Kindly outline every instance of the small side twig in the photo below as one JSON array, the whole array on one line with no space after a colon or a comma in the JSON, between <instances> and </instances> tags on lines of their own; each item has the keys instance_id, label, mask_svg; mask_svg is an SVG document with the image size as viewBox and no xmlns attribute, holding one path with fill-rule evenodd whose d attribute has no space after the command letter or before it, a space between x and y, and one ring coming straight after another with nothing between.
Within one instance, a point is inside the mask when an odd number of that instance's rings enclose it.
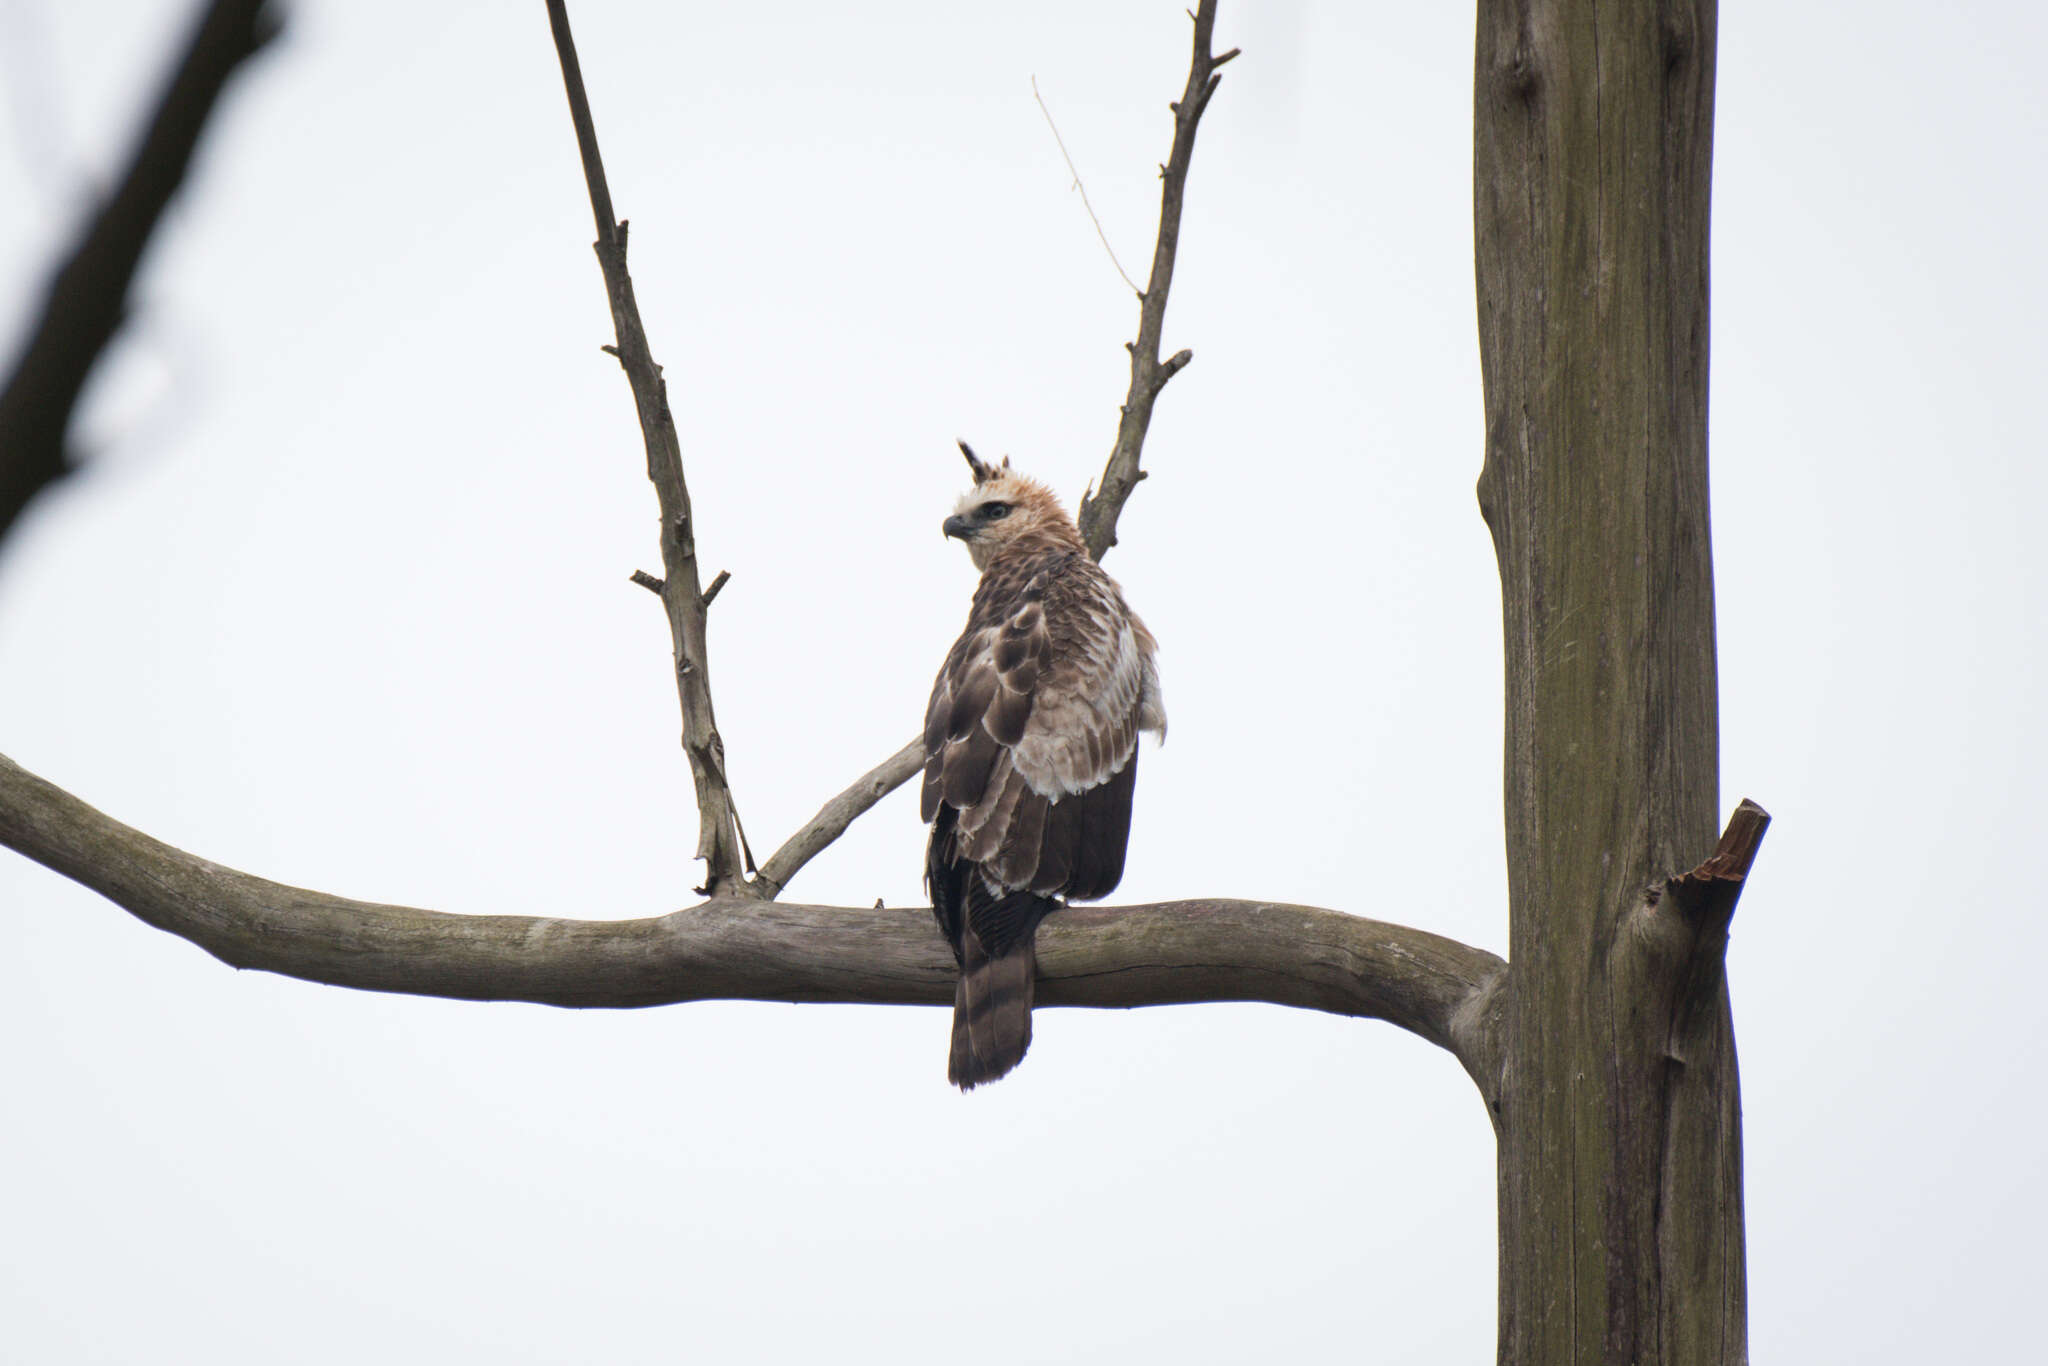
<instances>
[{"instance_id":1,"label":"small side twig","mask_svg":"<svg viewBox=\"0 0 2048 1366\"><path fill-rule=\"evenodd\" d=\"M216 0L207 7L120 181L49 284L40 313L0 393L0 538L39 491L61 479L72 467L65 444L76 405L89 374L122 323L128 291L144 249L185 176L192 154L231 76L279 32L280 22L261 0Z\"/></svg>"},{"instance_id":2,"label":"small side twig","mask_svg":"<svg viewBox=\"0 0 2048 1366\"><path fill-rule=\"evenodd\" d=\"M1669 878L1656 888L1658 913L1675 913L1690 934L1690 947L1680 971L1671 1028L1673 1057L1684 1056L1685 1041L1696 1036L1707 1013L1718 1000L1732 918L1771 818L1761 806L1745 797L1732 814L1713 854L1690 872Z\"/></svg>"},{"instance_id":3,"label":"small side twig","mask_svg":"<svg viewBox=\"0 0 2048 1366\"><path fill-rule=\"evenodd\" d=\"M650 591L659 597L664 593L665 584L662 579L643 570L636 569L629 577L629 581Z\"/></svg>"},{"instance_id":4,"label":"small side twig","mask_svg":"<svg viewBox=\"0 0 2048 1366\"><path fill-rule=\"evenodd\" d=\"M708 597L699 581L691 504L662 370L652 359L626 264L628 225L615 218L564 0L548 0L547 7L597 230L595 248L605 280L616 332L615 354L629 381L642 429L650 477L659 503L664 576L658 583L672 632L674 668L683 723L682 742L692 770L700 822L697 856L706 862L705 884L697 890L708 896L751 895L744 871L752 865L730 790L723 742L717 731L710 689L706 635Z\"/></svg>"},{"instance_id":5,"label":"small side twig","mask_svg":"<svg viewBox=\"0 0 2048 1366\"><path fill-rule=\"evenodd\" d=\"M1703 933L1726 935L1735 907L1771 819L1763 807L1745 797L1733 812L1713 854L1690 872L1666 879L1661 891L1667 904Z\"/></svg>"},{"instance_id":6,"label":"small side twig","mask_svg":"<svg viewBox=\"0 0 2048 1366\"><path fill-rule=\"evenodd\" d=\"M1193 47L1188 80L1181 99L1174 104L1175 134L1168 160L1161 168L1162 202L1155 253L1147 288L1140 295L1141 312L1137 340L1127 346L1131 356L1131 380L1121 413L1116 441L1096 489L1082 499L1077 521L1090 554L1099 561L1116 542L1116 524L1123 507L1142 476L1139 463L1155 400L1168 381L1194 358L1184 349L1162 364L1159 353L1167 303L1173 275L1187 177L1200 118L1222 79L1215 69L1239 55L1237 48L1216 57L1210 53L1217 2L1202 0L1194 19Z\"/></svg>"}]
</instances>

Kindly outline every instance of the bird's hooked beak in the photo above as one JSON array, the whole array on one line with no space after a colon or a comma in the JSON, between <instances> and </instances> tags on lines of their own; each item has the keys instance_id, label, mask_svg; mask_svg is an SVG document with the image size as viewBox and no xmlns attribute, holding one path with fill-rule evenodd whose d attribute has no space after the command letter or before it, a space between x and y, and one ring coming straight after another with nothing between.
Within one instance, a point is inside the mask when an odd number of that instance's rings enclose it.
<instances>
[{"instance_id":1,"label":"bird's hooked beak","mask_svg":"<svg viewBox=\"0 0 2048 1366\"><path fill-rule=\"evenodd\" d=\"M977 531L975 525L967 518L957 515L946 517L943 523L943 532L946 537L956 537L965 541L971 540Z\"/></svg>"}]
</instances>

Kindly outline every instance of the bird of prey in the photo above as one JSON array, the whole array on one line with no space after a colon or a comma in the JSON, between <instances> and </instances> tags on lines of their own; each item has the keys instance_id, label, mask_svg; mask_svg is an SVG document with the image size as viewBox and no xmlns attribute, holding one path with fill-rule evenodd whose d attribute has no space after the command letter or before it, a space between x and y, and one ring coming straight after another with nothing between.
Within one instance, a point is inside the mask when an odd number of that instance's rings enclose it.
<instances>
[{"instance_id":1,"label":"bird of prey","mask_svg":"<svg viewBox=\"0 0 2048 1366\"><path fill-rule=\"evenodd\" d=\"M1166 724L1152 634L1127 605L1119 585L1093 562L1072 520L1049 488L1002 465L987 465L961 442L974 482L942 525L946 536L961 538L980 573L966 628L949 652L932 689L925 725L922 817L931 827L925 878L936 916L959 964L948 1078L963 1090L1000 1078L1019 1063L1030 1043L1037 926L1060 902L1102 898L1116 887L1124 869L1141 729L1164 739Z\"/></svg>"}]
</instances>

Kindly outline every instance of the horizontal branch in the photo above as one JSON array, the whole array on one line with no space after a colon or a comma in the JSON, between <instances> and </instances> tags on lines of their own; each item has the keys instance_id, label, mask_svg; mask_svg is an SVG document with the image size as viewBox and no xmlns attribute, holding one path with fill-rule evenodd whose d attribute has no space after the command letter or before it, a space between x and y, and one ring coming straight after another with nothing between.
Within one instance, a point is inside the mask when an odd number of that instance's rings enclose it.
<instances>
[{"instance_id":1,"label":"horizontal branch","mask_svg":"<svg viewBox=\"0 0 2048 1366\"><path fill-rule=\"evenodd\" d=\"M358 989L473 1000L515 1000L562 1006L628 1008L710 999L952 1005L958 974L950 954L924 909L842 909L727 897L653 919L610 921L500 915L468 916L356 901L283 885L211 863L134 830L0 756L0 842L105 896L150 925L187 939L230 965ZM1038 934L1041 1006L1129 1007L1216 1001L1257 1001L1388 1021L1442 1046L1459 1058L1492 1105L1499 1081L1491 1008L1506 965L1492 954L1430 933L1318 908L1245 900L1199 899L1117 909L1079 908L1049 917Z\"/></svg>"}]
</instances>

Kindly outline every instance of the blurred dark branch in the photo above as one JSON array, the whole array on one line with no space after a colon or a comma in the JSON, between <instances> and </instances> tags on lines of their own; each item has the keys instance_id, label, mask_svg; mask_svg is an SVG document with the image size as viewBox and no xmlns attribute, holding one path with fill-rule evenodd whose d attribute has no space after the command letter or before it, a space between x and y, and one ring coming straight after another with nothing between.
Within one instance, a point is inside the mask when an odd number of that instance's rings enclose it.
<instances>
[{"instance_id":1,"label":"blurred dark branch","mask_svg":"<svg viewBox=\"0 0 2048 1366\"><path fill-rule=\"evenodd\" d=\"M682 743L691 766L700 818L697 856L706 861L705 884L698 890L707 895L754 896L744 872L752 868L727 777L724 745L716 727L708 671L707 625L710 597L700 584L691 502L662 371L652 358L627 267L628 224L615 219L589 105L563 0L548 0L547 6L596 225L595 250L600 261L615 327L616 345L604 349L616 357L628 378L643 434L649 476L657 491L664 572L659 588L671 629L675 677L683 719Z\"/></svg>"},{"instance_id":2,"label":"blurred dark branch","mask_svg":"<svg viewBox=\"0 0 2048 1366\"><path fill-rule=\"evenodd\" d=\"M162 215L186 175L195 148L227 82L238 67L277 34L278 21L262 0L216 0L207 8L152 115L146 131L120 181L50 284L38 319L0 394L0 539L4 537L34 496L74 468L67 446L68 430L84 384L123 320L127 295L140 259Z\"/></svg>"},{"instance_id":3,"label":"blurred dark branch","mask_svg":"<svg viewBox=\"0 0 2048 1366\"><path fill-rule=\"evenodd\" d=\"M1161 172L1164 184L1157 242L1148 290L1141 294L1141 321L1136 343L1126 343L1132 358L1131 386L1121 413L1117 442L1095 493L1082 499L1078 522L1091 555L1099 561L1116 539L1115 530L1121 510L1144 474L1138 465L1155 398L1168 381L1193 358L1186 350L1161 363L1158 353L1177 247L1185 185L1200 116L1221 80L1215 69L1239 55L1235 49L1216 57L1210 54L1216 0L1203 0L1194 19L1193 55L1185 93L1175 106L1176 131L1168 161ZM858 817L922 769L921 741L914 741L829 802L769 860L755 884L767 897L777 896L796 871L834 841Z\"/></svg>"},{"instance_id":4,"label":"blurred dark branch","mask_svg":"<svg viewBox=\"0 0 2048 1366\"><path fill-rule=\"evenodd\" d=\"M1176 255L1187 178L1200 119L1222 79L1215 69L1239 55L1236 48L1217 57L1210 54L1217 0L1202 0L1194 19L1193 47L1188 80L1181 99L1173 105L1175 133L1168 161L1161 167L1162 199L1155 253L1147 288L1140 296L1140 323L1136 343L1126 343L1131 356L1131 380L1121 412L1116 442L1096 491L1082 499L1077 522L1091 554L1099 561L1117 541L1116 524L1125 503L1145 474L1139 462L1156 398L1169 380L1192 359L1192 351L1183 350L1162 362L1159 353Z\"/></svg>"},{"instance_id":5,"label":"blurred dark branch","mask_svg":"<svg viewBox=\"0 0 2048 1366\"><path fill-rule=\"evenodd\" d=\"M798 905L727 896L656 918L627 921L450 913L356 901L280 884L209 862L131 829L0 755L0 843L88 887L154 927L186 939L230 965L358 989L472 1000L517 1000L572 1007L629 1008L707 999L951 1005L958 969L924 907L888 909ZM1492 1106L1499 1090L1498 1031L1506 964L1492 954L1430 933L1316 907L1207 898L1133 907L1066 910L1047 918L1038 938L1039 1006L1125 1007L1217 1001L1258 1001L1388 1021L1453 1052Z\"/></svg>"}]
</instances>

